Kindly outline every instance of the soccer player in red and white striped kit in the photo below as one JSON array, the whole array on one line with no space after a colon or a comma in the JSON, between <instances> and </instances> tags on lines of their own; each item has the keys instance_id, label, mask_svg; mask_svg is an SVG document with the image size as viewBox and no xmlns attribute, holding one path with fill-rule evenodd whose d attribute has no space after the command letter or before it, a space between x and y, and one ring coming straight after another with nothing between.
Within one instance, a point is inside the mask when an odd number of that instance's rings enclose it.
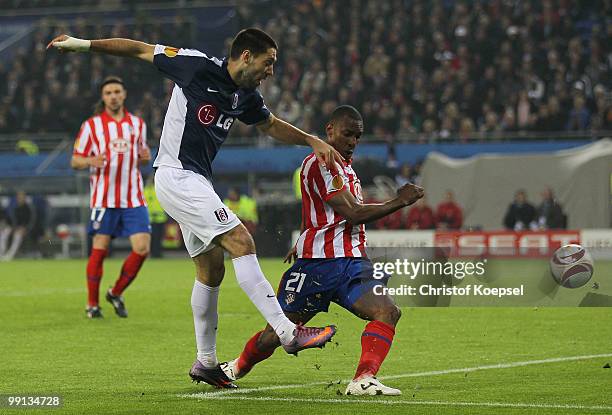
<instances>
[{"instance_id":1,"label":"soccer player in red and white striped kit","mask_svg":"<svg viewBox=\"0 0 612 415\"><path fill-rule=\"evenodd\" d=\"M120 274L113 287L106 292L106 299L113 307L119 317L127 318L127 312L122 294L136 277L150 250L150 229L149 217L143 192L143 181L138 165L150 162L151 156L146 140L146 125L142 119L128 112L123 105L128 94L121 78L113 76L105 79L100 87L101 99L95 115L83 123L75 142L71 165L75 169L90 169L90 201L91 213L88 231L93 237L92 249L87 265L88 304L86 311L88 318L99 318L103 317L99 303L99 287L103 272L103 261L108 252L111 239L117 237L129 237L132 250L123 264Z\"/></svg>"},{"instance_id":2,"label":"soccer player in red and white striped kit","mask_svg":"<svg viewBox=\"0 0 612 415\"><path fill-rule=\"evenodd\" d=\"M332 173L318 164L313 154L306 157L302 164L300 175L302 195L302 232L295 246L284 259L288 262L296 258L296 262L284 274L280 282L277 297L284 313L292 321L306 323L318 313L327 311L331 301L361 318L368 321L361 336L362 353L353 380L347 387L346 395L399 395L402 391L384 385L375 377L391 347L395 333L395 328L401 314L390 296L377 294L375 287L386 284L384 280L375 278L372 262L366 256L366 236L364 224L381 218L412 204L423 197L424 189L409 182L398 189L397 196L383 203L364 203L360 181L351 165L353 153L363 132L363 118L353 106L343 105L334 110L326 127L328 141L344 158L342 165L336 165L337 172ZM269 325L264 330L253 335L238 358L221 364L223 371L233 381L245 376L255 365L271 356L280 343L278 337Z\"/></svg>"}]
</instances>

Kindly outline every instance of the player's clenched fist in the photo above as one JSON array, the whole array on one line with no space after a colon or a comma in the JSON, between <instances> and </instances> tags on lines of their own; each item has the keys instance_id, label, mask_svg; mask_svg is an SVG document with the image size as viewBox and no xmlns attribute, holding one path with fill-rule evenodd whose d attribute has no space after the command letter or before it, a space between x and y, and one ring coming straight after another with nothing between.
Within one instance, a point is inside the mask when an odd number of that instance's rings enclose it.
<instances>
[{"instance_id":1,"label":"player's clenched fist","mask_svg":"<svg viewBox=\"0 0 612 415\"><path fill-rule=\"evenodd\" d=\"M96 155L89 158L89 164L91 167L98 168L103 168L106 166L107 162L107 156L104 154L99 154L101 155Z\"/></svg>"},{"instance_id":2,"label":"player's clenched fist","mask_svg":"<svg viewBox=\"0 0 612 415\"><path fill-rule=\"evenodd\" d=\"M407 183L398 189L397 194L400 199L405 202L406 206L410 205L416 202L416 201L424 196L424 190L422 187L415 185L411 183Z\"/></svg>"},{"instance_id":3,"label":"player's clenched fist","mask_svg":"<svg viewBox=\"0 0 612 415\"><path fill-rule=\"evenodd\" d=\"M142 148L138 150L138 156L140 160L140 161L147 162L151 160L151 154L150 149L146 147L142 147Z\"/></svg>"},{"instance_id":4,"label":"player's clenched fist","mask_svg":"<svg viewBox=\"0 0 612 415\"><path fill-rule=\"evenodd\" d=\"M47 49L54 48L58 49L61 52L86 52L90 50L91 44L90 40L79 39L64 34L54 38L47 46Z\"/></svg>"}]
</instances>

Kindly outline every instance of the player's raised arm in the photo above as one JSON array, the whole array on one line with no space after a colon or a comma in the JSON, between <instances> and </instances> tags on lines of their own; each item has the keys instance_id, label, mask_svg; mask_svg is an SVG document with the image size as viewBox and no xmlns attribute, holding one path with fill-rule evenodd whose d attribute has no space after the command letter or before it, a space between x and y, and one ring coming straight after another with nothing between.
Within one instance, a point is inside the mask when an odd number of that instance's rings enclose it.
<instances>
[{"instance_id":1,"label":"player's raised arm","mask_svg":"<svg viewBox=\"0 0 612 415\"><path fill-rule=\"evenodd\" d=\"M337 212L348 220L351 224L360 224L375 221L413 203L424 196L424 191L422 187L409 183L401 187L398 191L396 197L383 203L369 204L362 204L346 189L338 192L326 201Z\"/></svg>"},{"instance_id":2,"label":"player's raised arm","mask_svg":"<svg viewBox=\"0 0 612 415\"><path fill-rule=\"evenodd\" d=\"M325 164L329 171L334 171L336 162L341 163L343 159L339 152L330 145L317 137L307 133L287 122L275 117L272 113L269 118L261 123L257 124L259 130L282 142L289 144L302 145L311 147L320 163Z\"/></svg>"},{"instance_id":3,"label":"player's raised arm","mask_svg":"<svg viewBox=\"0 0 612 415\"><path fill-rule=\"evenodd\" d=\"M62 52L90 52L90 51L108 54L118 56L123 56L137 58L152 63L154 54L154 45L135 40L122 38L117 38L93 40L80 39L63 34L55 38L47 45L47 49L55 48Z\"/></svg>"}]
</instances>

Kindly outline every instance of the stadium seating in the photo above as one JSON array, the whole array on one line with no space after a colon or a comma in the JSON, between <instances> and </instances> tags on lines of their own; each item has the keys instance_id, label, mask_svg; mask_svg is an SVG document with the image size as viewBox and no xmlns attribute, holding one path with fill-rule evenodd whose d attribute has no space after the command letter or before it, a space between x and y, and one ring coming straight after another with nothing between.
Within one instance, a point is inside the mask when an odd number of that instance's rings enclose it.
<instances>
[{"instance_id":1,"label":"stadium seating","mask_svg":"<svg viewBox=\"0 0 612 415\"><path fill-rule=\"evenodd\" d=\"M322 132L327 112L340 102L352 104L361 109L366 119L365 132L380 139L409 138L424 142L453 139L462 140L483 133L511 137L515 134L571 130L574 136L612 129L612 109L610 105L610 54L603 2L582 2L571 7L564 0L555 8L552 1L502 2L372 2L353 0L346 2L322 1L309 2L271 1L245 3L237 8L238 26L260 25L278 39L280 48L275 78L262 86L268 105L275 113L311 131ZM130 108L148 120L152 139L158 138L171 84L145 65L99 56L82 55L68 60L44 52L44 44L55 34L68 31L83 37L123 36L181 46L208 48L205 40L199 39L194 21L173 11L167 12L173 22L161 24L158 20L127 17L112 24L82 20L53 21L42 20L32 35L29 47L0 69L0 133L31 132L66 132L72 136L97 99L96 86L106 74L122 74L130 88ZM240 125L232 133L241 137L257 134L255 129ZM62 1L42 0L34 3L40 6L62 6ZM22 7L22 1L2 1L6 7ZM115 2L119 6L137 2Z\"/></svg>"}]
</instances>

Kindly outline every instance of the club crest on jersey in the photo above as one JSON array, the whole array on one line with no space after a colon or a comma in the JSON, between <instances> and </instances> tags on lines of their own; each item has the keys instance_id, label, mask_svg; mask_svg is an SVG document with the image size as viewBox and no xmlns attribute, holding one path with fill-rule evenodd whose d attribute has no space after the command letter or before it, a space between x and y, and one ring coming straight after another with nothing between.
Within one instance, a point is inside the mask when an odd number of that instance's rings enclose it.
<instances>
[{"instance_id":1,"label":"club crest on jersey","mask_svg":"<svg viewBox=\"0 0 612 415\"><path fill-rule=\"evenodd\" d=\"M361 203L363 203L363 199L362 190L361 186L360 181L357 180L354 184L354 187L357 201Z\"/></svg>"},{"instance_id":2,"label":"club crest on jersey","mask_svg":"<svg viewBox=\"0 0 612 415\"><path fill-rule=\"evenodd\" d=\"M168 46L164 48L164 53L167 57L171 58L176 57L180 49L178 48L172 47L168 47Z\"/></svg>"},{"instance_id":3,"label":"club crest on jersey","mask_svg":"<svg viewBox=\"0 0 612 415\"><path fill-rule=\"evenodd\" d=\"M235 94L234 92L232 104L232 109L234 110L236 109L238 105L238 101L239 97L237 91Z\"/></svg>"},{"instance_id":4,"label":"club crest on jersey","mask_svg":"<svg viewBox=\"0 0 612 415\"><path fill-rule=\"evenodd\" d=\"M286 304L291 304L295 299L295 294L291 292L290 292L286 294Z\"/></svg>"},{"instance_id":5,"label":"club crest on jersey","mask_svg":"<svg viewBox=\"0 0 612 415\"><path fill-rule=\"evenodd\" d=\"M116 138L118 139L111 140L109 144L111 151L118 153L126 153L130 151L130 146L131 146L129 141L124 139L125 138Z\"/></svg>"},{"instance_id":6,"label":"club crest on jersey","mask_svg":"<svg viewBox=\"0 0 612 415\"><path fill-rule=\"evenodd\" d=\"M343 187L344 183L344 182L340 174L335 175L332 180L332 186L335 188L333 189L339 190Z\"/></svg>"},{"instance_id":7,"label":"club crest on jersey","mask_svg":"<svg viewBox=\"0 0 612 415\"><path fill-rule=\"evenodd\" d=\"M220 223L225 223L228 221L228 217L227 212L224 207L219 209L217 209L214 213L217 219Z\"/></svg>"}]
</instances>

